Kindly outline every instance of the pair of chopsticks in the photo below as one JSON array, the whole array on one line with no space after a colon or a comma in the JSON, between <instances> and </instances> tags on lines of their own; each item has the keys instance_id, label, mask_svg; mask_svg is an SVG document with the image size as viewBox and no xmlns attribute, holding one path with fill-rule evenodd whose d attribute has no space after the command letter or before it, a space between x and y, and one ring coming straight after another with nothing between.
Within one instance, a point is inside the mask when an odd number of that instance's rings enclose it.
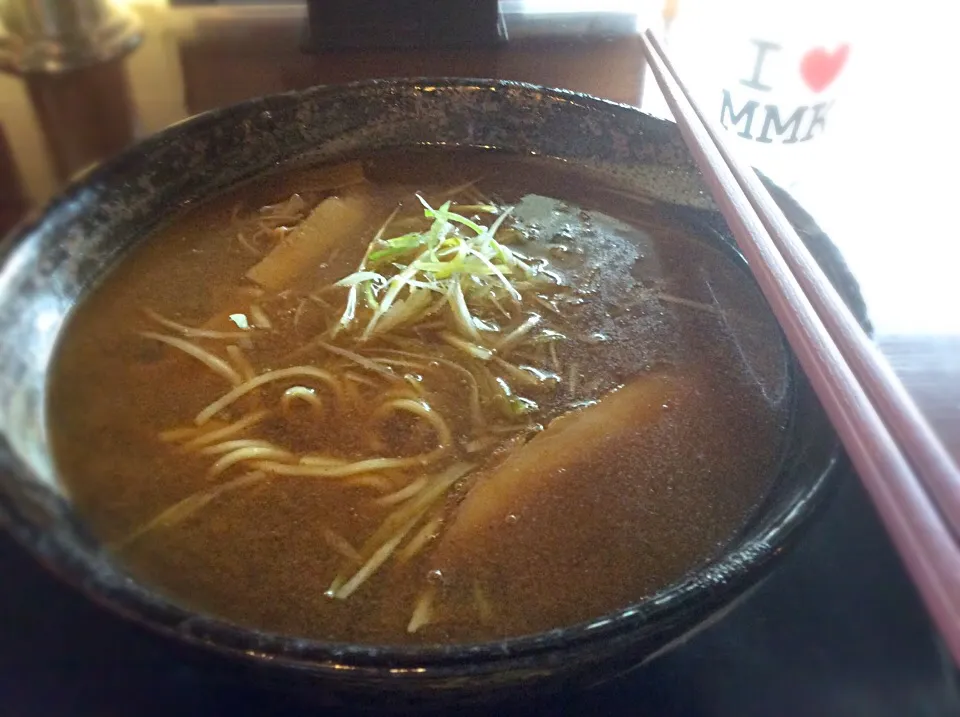
<instances>
[{"instance_id":1,"label":"pair of chopsticks","mask_svg":"<svg viewBox=\"0 0 960 717\"><path fill-rule=\"evenodd\" d=\"M713 125L707 120L678 77L657 37L649 29L641 39L651 68L685 140L756 279L846 449L849 456L955 660L960 664L960 472L884 359L861 328L753 170L738 161Z\"/></svg>"}]
</instances>

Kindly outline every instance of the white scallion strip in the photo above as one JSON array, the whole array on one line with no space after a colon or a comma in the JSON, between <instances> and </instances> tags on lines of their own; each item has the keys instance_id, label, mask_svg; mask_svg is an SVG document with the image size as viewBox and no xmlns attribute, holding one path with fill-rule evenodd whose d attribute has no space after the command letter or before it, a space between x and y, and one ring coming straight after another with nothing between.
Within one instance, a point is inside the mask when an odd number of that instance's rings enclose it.
<instances>
[{"instance_id":1,"label":"white scallion strip","mask_svg":"<svg viewBox=\"0 0 960 717\"><path fill-rule=\"evenodd\" d=\"M566 390L569 396L576 396L578 391L579 383L581 376L579 368L577 364L571 364L568 370L568 374L566 382Z\"/></svg>"},{"instance_id":2,"label":"white scallion strip","mask_svg":"<svg viewBox=\"0 0 960 717\"><path fill-rule=\"evenodd\" d=\"M424 590L418 598L414 608L413 613L407 627L407 632L413 634L426 625L431 621L436 591L436 586L431 584Z\"/></svg>"},{"instance_id":3,"label":"white scallion strip","mask_svg":"<svg viewBox=\"0 0 960 717\"><path fill-rule=\"evenodd\" d=\"M474 468L475 464L462 462L457 463L434 475L429 480L429 486L421 492L414 498L399 506L386 518L380 526L364 545L361 553L366 555L372 551L373 547L392 535L394 530L404 523L407 519L431 506L448 491L450 487Z\"/></svg>"},{"instance_id":4,"label":"white scallion strip","mask_svg":"<svg viewBox=\"0 0 960 717\"><path fill-rule=\"evenodd\" d=\"M447 294L450 305L454 318L466 337L478 343L482 343L482 339L474 323L473 318L467 306L465 298L459 280L451 282L451 288Z\"/></svg>"},{"instance_id":5,"label":"white scallion strip","mask_svg":"<svg viewBox=\"0 0 960 717\"><path fill-rule=\"evenodd\" d=\"M493 609L479 581L473 580L473 592L475 603L477 607L481 624L488 625L493 622Z\"/></svg>"},{"instance_id":6,"label":"white scallion strip","mask_svg":"<svg viewBox=\"0 0 960 717\"><path fill-rule=\"evenodd\" d=\"M552 341L548 343L548 353L550 358L551 366L555 373L560 374L562 368L557 354L555 342Z\"/></svg>"},{"instance_id":7,"label":"white scallion strip","mask_svg":"<svg viewBox=\"0 0 960 717\"><path fill-rule=\"evenodd\" d=\"M354 321L356 314L358 291L356 284L350 287L345 309L337 325L334 335L341 329L347 327Z\"/></svg>"},{"instance_id":8,"label":"white scallion strip","mask_svg":"<svg viewBox=\"0 0 960 717\"><path fill-rule=\"evenodd\" d=\"M343 536L329 528L325 528L323 532L324 539L331 548L343 557L350 562L357 564L361 563L362 559L359 553Z\"/></svg>"},{"instance_id":9,"label":"white scallion strip","mask_svg":"<svg viewBox=\"0 0 960 717\"><path fill-rule=\"evenodd\" d=\"M351 595L374 573L386 562L409 531L414 527L421 517L419 515L412 519L392 538L384 543L354 575L335 592L334 596L338 599L346 599Z\"/></svg>"},{"instance_id":10,"label":"white scallion strip","mask_svg":"<svg viewBox=\"0 0 960 717\"><path fill-rule=\"evenodd\" d=\"M230 491L256 483L265 479L268 475L261 471L253 471L240 476L224 484L191 495L168 508L111 546L117 551L124 548L148 532L161 528L169 528L183 521L204 507L216 498Z\"/></svg>"},{"instance_id":11,"label":"white scallion strip","mask_svg":"<svg viewBox=\"0 0 960 717\"><path fill-rule=\"evenodd\" d=\"M545 384L550 383L559 383L560 377L555 373L529 367L522 368L514 365L504 360L497 356L492 359L500 367L509 375L511 379L526 386L534 388L541 387Z\"/></svg>"},{"instance_id":12,"label":"white scallion strip","mask_svg":"<svg viewBox=\"0 0 960 717\"><path fill-rule=\"evenodd\" d=\"M531 332L542 320L539 314L532 314L522 323L503 338L497 346L498 352L505 354Z\"/></svg>"},{"instance_id":13,"label":"white scallion strip","mask_svg":"<svg viewBox=\"0 0 960 717\"><path fill-rule=\"evenodd\" d=\"M389 309L399 296L400 292L407 286L407 281L417 274L419 270L418 262L427 258L431 250L426 250L414 262L400 273L390 279L387 291L377 310L368 323L362 335L363 340L369 339L381 318Z\"/></svg>"},{"instance_id":14,"label":"white scallion strip","mask_svg":"<svg viewBox=\"0 0 960 717\"><path fill-rule=\"evenodd\" d=\"M457 463L429 479L429 486L423 490L415 497L402 504L387 517L360 550L361 556L369 556L367 562L349 582L343 574L336 576L326 594L343 599L353 592L391 556L406 534L410 532L427 513L437 500L442 498L457 481L474 468L473 464L465 463ZM350 591L344 594L349 585Z\"/></svg>"},{"instance_id":15,"label":"white scallion strip","mask_svg":"<svg viewBox=\"0 0 960 717\"><path fill-rule=\"evenodd\" d=\"M382 334L420 318L433 302L433 294L431 289L412 286L408 283L411 287L407 298L396 301L388 311L384 313L377 327L376 334Z\"/></svg>"},{"instance_id":16,"label":"white scallion strip","mask_svg":"<svg viewBox=\"0 0 960 717\"><path fill-rule=\"evenodd\" d=\"M372 283L377 287L384 285L388 280L377 272L369 271L358 271L340 280L334 284L335 286L350 287L363 283Z\"/></svg>"},{"instance_id":17,"label":"white scallion strip","mask_svg":"<svg viewBox=\"0 0 960 717\"><path fill-rule=\"evenodd\" d=\"M494 352L490 349L480 345L468 341L450 332L445 331L440 333L440 337L448 344L464 352L470 356L484 361L488 361L493 358Z\"/></svg>"},{"instance_id":18,"label":"white scallion strip","mask_svg":"<svg viewBox=\"0 0 960 717\"><path fill-rule=\"evenodd\" d=\"M341 356L350 360L362 367L373 372L377 373L391 381L397 381L401 379L389 370L369 359L364 357L357 353L334 345L320 339L314 339L311 343L331 353Z\"/></svg>"},{"instance_id":19,"label":"white scallion strip","mask_svg":"<svg viewBox=\"0 0 960 717\"><path fill-rule=\"evenodd\" d=\"M257 249L246 237L242 231L238 231L236 237L241 246L249 253L255 257L262 257L262 252ZM259 231L254 234L255 239L261 232Z\"/></svg>"},{"instance_id":20,"label":"white scallion strip","mask_svg":"<svg viewBox=\"0 0 960 717\"><path fill-rule=\"evenodd\" d=\"M466 453L471 454L490 448L500 441L492 436L486 436L486 437L474 439L463 444L463 449Z\"/></svg>"},{"instance_id":21,"label":"white scallion strip","mask_svg":"<svg viewBox=\"0 0 960 717\"><path fill-rule=\"evenodd\" d=\"M502 270L495 265L482 253L468 246L467 251L478 259L497 277L513 299L518 302L522 299L521 295L506 277Z\"/></svg>"},{"instance_id":22,"label":"white scallion strip","mask_svg":"<svg viewBox=\"0 0 960 717\"><path fill-rule=\"evenodd\" d=\"M504 425L494 426L489 429L491 434L498 435L526 433L528 432L533 433L542 431L543 427L541 424L531 423L516 425Z\"/></svg>"},{"instance_id":23,"label":"white scallion strip","mask_svg":"<svg viewBox=\"0 0 960 717\"><path fill-rule=\"evenodd\" d=\"M349 288L347 303L344 311L340 319L334 329L331 335L335 336L341 329L349 327L355 320L358 295L359 283L354 283ZM399 210L397 206L381 226L368 246L357 271L361 272L365 271L365 263L372 250L380 241L386 229L394 219Z\"/></svg>"},{"instance_id":24,"label":"white scallion strip","mask_svg":"<svg viewBox=\"0 0 960 717\"><path fill-rule=\"evenodd\" d=\"M402 565L408 562L420 552L426 545L431 540L436 537L442 523L442 515L437 515L422 526L406 545L397 552L397 562Z\"/></svg>"},{"instance_id":25,"label":"white scallion strip","mask_svg":"<svg viewBox=\"0 0 960 717\"><path fill-rule=\"evenodd\" d=\"M663 302L676 304L715 315L723 316L725 312L718 306L707 304L693 300L668 294L663 292L659 292L653 295L659 300Z\"/></svg>"}]
</instances>

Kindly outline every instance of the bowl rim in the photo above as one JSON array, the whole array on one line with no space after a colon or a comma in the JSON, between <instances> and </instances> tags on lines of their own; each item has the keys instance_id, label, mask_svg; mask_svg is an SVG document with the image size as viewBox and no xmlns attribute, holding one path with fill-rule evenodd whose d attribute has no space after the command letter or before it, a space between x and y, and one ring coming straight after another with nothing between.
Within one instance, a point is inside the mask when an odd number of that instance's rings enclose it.
<instances>
[{"instance_id":1,"label":"bowl rim","mask_svg":"<svg viewBox=\"0 0 960 717\"><path fill-rule=\"evenodd\" d=\"M6 488L0 487L0 523L49 571L110 611L172 638L245 661L335 672L389 670L393 675L460 671L466 667L495 669L504 662L526 662L545 653L580 648L602 641L630 643L648 635L656 635L692 594L707 590L714 612L728 606L762 578L768 565L792 546L826 498L828 485L847 463L841 448L834 448L824 470L778 520L761 534L728 546L724 553L640 601L597 618L533 634L475 643L409 645L348 643L310 639L256 630L224 619L197 613L162 598L130 578L108 585L96 574L90 576L90 564L54 536L42 546L32 521L9 504ZM507 80L451 77L419 77L363 80L339 85L322 85L253 98L228 106L208 110L177 122L75 176L52 200L23 219L0 243L0 267L6 264L17 247L61 208L75 202L88 186L109 181L142 153L243 115L252 109L280 101L298 102L326 95L348 96L357 93L403 87L512 89L566 101L574 101L599 112L676 126L631 106L578 92ZM0 462L0 472L31 476L31 472L16 459ZM0 434L0 459L5 451Z\"/></svg>"}]
</instances>

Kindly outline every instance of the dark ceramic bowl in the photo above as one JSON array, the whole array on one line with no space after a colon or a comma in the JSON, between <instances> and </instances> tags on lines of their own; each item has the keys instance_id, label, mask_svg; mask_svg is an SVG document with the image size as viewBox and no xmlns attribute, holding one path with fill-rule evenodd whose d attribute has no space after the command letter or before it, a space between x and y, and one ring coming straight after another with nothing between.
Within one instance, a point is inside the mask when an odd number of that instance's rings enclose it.
<instances>
[{"instance_id":1,"label":"dark ceramic bowl","mask_svg":"<svg viewBox=\"0 0 960 717\"><path fill-rule=\"evenodd\" d=\"M130 580L90 536L74 512L52 462L45 426L45 384L52 353L66 316L78 299L124 252L184 205L211 197L236 184L293 163L322 162L371 150L430 145L480 147L511 153L553 156L592 170L672 204L677 217L732 248L732 242L674 125L633 109L573 93L505 82L459 80L417 81L374 81L268 97L193 118L158 134L83 177L2 245L0 264L0 511L13 535L56 574L114 612L215 655L214 662L322 693L362 699L431 700L483 698L562 685L588 685L642 663L721 615L765 575L811 520L842 460L835 436L802 373L795 371L796 419L786 460L769 497L750 524L718 560L651 597L598 620L519 639L469 646L405 648L323 643L253 631L181 609ZM783 192L771 189L840 291L862 318L863 310L857 288L825 236Z\"/></svg>"}]
</instances>

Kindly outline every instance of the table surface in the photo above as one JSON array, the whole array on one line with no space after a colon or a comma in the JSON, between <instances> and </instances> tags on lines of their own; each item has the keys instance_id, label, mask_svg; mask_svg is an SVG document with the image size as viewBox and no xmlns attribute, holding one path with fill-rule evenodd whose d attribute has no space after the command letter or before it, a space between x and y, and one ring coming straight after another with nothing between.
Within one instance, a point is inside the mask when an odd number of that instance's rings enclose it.
<instances>
[{"instance_id":1,"label":"table surface","mask_svg":"<svg viewBox=\"0 0 960 717\"><path fill-rule=\"evenodd\" d=\"M506 78L575 89L659 112L663 102L646 74L636 34L621 12L557 16L511 15L511 41L498 47L436 50L363 50L305 54L299 50L305 10L297 6L170 8L140 7L146 30L143 44L126 59L60 76L0 77L0 234L55 193L72 175L141 138L189 115L267 93L368 77L434 75ZM855 477L849 478L800 550L733 615L626 679L592 694L568 696L561 705L518 706L518 712L690 715L960 715L958 680ZM885 37L911 20L891 13L877 18L851 71L857 85L820 148L815 172L790 188L841 249L862 286L881 349L953 456L960 457L960 291L954 275L960 262L960 239L952 215L956 181L937 171L960 156L960 139L934 119L950 117L945 78L952 50L944 27L927 16L910 52L887 52ZM278 696L220 688L178 662L163 641L110 617L54 582L4 537L0 537L0 695L6 715L306 715Z\"/></svg>"}]
</instances>

